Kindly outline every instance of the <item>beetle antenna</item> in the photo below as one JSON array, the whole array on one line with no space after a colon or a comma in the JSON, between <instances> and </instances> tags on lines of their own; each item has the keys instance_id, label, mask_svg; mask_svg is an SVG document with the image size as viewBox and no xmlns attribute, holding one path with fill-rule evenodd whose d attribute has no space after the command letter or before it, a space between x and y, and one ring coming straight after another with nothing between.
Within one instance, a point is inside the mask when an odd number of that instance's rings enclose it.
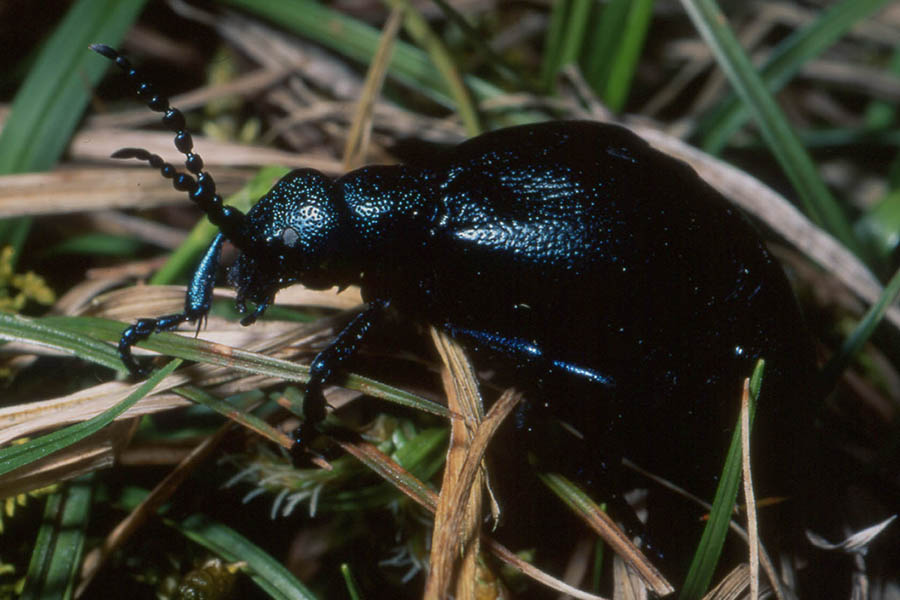
<instances>
[{"instance_id":1,"label":"beetle antenna","mask_svg":"<svg viewBox=\"0 0 900 600\"><path fill-rule=\"evenodd\" d=\"M175 133L174 144L178 151L185 155L185 166L188 172L181 172L158 156L143 149L133 148L123 148L112 154L112 158L133 158L148 162L151 167L159 169L164 178L173 179L173 187L177 190L187 192L190 199L202 209L212 223L217 226L225 237L245 253L250 245L242 233L244 214L236 208L223 206L222 198L216 193L214 178L207 172L203 171L203 161L199 154L194 152L192 137L187 130L184 117L180 110L170 107L168 99L154 90L153 85L144 80L127 58L111 47L103 44L91 44L90 49L111 60L125 72L139 99L144 101L152 111L163 113L162 123Z\"/></svg>"}]
</instances>

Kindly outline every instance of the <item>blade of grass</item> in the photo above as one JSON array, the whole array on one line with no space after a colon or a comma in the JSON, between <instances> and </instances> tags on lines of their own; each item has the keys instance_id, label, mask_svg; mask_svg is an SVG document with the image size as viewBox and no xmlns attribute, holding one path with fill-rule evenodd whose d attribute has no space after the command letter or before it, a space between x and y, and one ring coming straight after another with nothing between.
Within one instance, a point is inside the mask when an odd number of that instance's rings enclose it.
<instances>
[{"instance_id":1,"label":"blade of grass","mask_svg":"<svg viewBox=\"0 0 900 600\"><path fill-rule=\"evenodd\" d=\"M117 45L137 17L146 0L80 0L73 5L54 32L44 44L25 81L17 93L0 137L0 174L45 170L53 165L66 147L88 101L88 89L99 81L105 69L101 61L94 60L87 48L90 43L99 41Z\"/></svg>"},{"instance_id":2,"label":"blade of grass","mask_svg":"<svg viewBox=\"0 0 900 600\"><path fill-rule=\"evenodd\" d=\"M205 406L227 418L287 449L291 449L293 441L289 436L273 427L260 418L249 412L247 407L239 407L193 386L182 386L174 391L181 396L198 404ZM258 397L262 399L262 393L257 390Z\"/></svg>"},{"instance_id":3,"label":"blade of grass","mask_svg":"<svg viewBox=\"0 0 900 600\"><path fill-rule=\"evenodd\" d=\"M540 79L542 89L549 90L552 86L553 78L562 66L563 39L567 18L570 7L571 1L558 1L553 3L543 49Z\"/></svg>"},{"instance_id":4,"label":"blade of grass","mask_svg":"<svg viewBox=\"0 0 900 600\"><path fill-rule=\"evenodd\" d=\"M620 112L624 107L653 11L653 0L612 0L593 11L595 16L589 29L592 33L588 38L582 60L585 79L600 96L611 110Z\"/></svg>"},{"instance_id":5,"label":"blade of grass","mask_svg":"<svg viewBox=\"0 0 900 600\"><path fill-rule=\"evenodd\" d=\"M585 41L587 26L593 2L582 0L572 0L567 13L559 49L558 61L556 67L550 76L555 77L561 69L574 62L578 59ZM545 81L548 90L552 87L552 81Z\"/></svg>"},{"instance_id":6,"label":"blade of grass","mask_svg":"<svg viewBox=\"0 0 900 600\"><path fill-rule=\"evenodd\" d=\"M341 573L345 583L349 596L351 600L364 600L358 583L352 572L350 565L346 563L342 563L340 567Z\"/></svg>"},{"instance_id":7,"label":"blade of grass","mask_svg":"<svg viewBox=\"0 0 900 600\"><path fill-rule=\"evenodd\" d=\"M780 89L811 59L819 55L832 45L860 21L888 4L892 0L845 0L832 6L813 21L778 44L759 71L759 75L765 86L773 93ZM744 103L735 96L726 99L699 124L698 129L702 136L702 147L707 151L714 154L720 153L730 137L741 127L750 115Z\"/></svg>"},{"instance_id":8,"label":"blade of grass","mask_svg":"<svg viewBox=\"0 0 900 600\"><path fill-rule=\"evenodd\" d=\"M257 15L316 42L358 62L366 64L370 61L378 46L380 35L379 30L330 8L309 0L283 0L279 2L260 2L256 0L222 0L222 3ZM389 73L391 77L450 109L455 108L454 101L447 88L446 82L424 52L407 43L398 40L394 50ZM480 78L469 76L464 78L477 99L481 100L500 95L502 90Z\"/></svg>"},{"instance_id":9,"label":"blade of grass","mask_svg":"<svg viewBox=\"0 0 900 600\"><path fill-rule=\"evenodd\" d=\"M770 150L777 160L797 191L808 215L838 238L845 246L860 256L862 252L842 211L821 179L815 165L803 148L771 94L760 79L714 0L681 0L684 6L699 31L708 44L738 95L753 115Z\"/></svg>"},{"instance_id":10,"label":"blade of grass","mask_svg":"<svg viewBox=\"0 0 900 600\"><path fill-rule=\"evenodd\" d=\"M68 323L76 324L78 319L72 318L61 319L58 321L45 321L38 319L31 319L7 313L0 313L0 340L27 342L68 352L84 360L96 363L114 370L125 372L125 369L114 348L108 344L91 337L89 328L85 327L83 331L73 330L63 324Z\"/></svg>"},{"instance_id":11,"label":"blade of grass","mask_svg":"<svg viewBox=\"0 0 900 600\"><path fill-rule=\"evenodd\" d=\"M0 475L5 474L79 441L100 430L130 408L145 396L182 363L180 359L175 359L162 368L156 371L137 389L121 402L88 420L28 441L22 444L8 447L0 450Z\"/></svg>"},{"instance_id":12,"label":"blade of grass","mask_svg":"<svg viewBox=\"0 0 900 600\"><path fill-rule=\"evenodd\" d=\"M562 69L577 60L585 43L592 10L593 2L581 0L567 0L554 3L543 51L540 80L542 89L551 90L554 85L554 80Z\"/></svg>"},{"instance_id":13,"label":"blade of grass","mask_svg":"<svg viewBox=\"0 0 900 600\"><path fill-rule=\"evenodd\" d=\"M43 46L16 95L0 135L0 175L45 170L53 166L66 147L88 101L88 89L99 81L103 72L102 66L89 60L88 44L100 40L114 44L118 43L135 20L146 0L78 0L70 9ZM0 221L0 245L12 245L15 251L12 261L14 266L30 227L31 218Z\"/></svg>"},{"instance_id":14,"label":"blade of grass","mask_svg":"<svg viewBox=\"0 0 900 600\"><path fill-rule=\"evenodd\" d=\"M587 494L562 475L555 473L539 473L538 475L542 482L574 512L578 517L591 526L618 555L624 557L632 568L639 574L648 587L660 596L665 596L673 592L674 588L643 554L641 554L614 522Z\"/></svg>"},{"instance_id":15,"label":"blade of grass","mask_svg":"<svg viewBox=\"0 0 900 600\"><path fill-rule=\"evenodd\" d=\"M887 310L896 300L900 293L900 269L893 275L878 301L872 305L853 332L844 342L839 350L828 362L823 369L821 379L824 390L832 390L838 378L850 362L859 352L866 341L871 337Z\"/></svg>"},{"instance_id":16,"label":"blade of grass","mask_svg":"<svg viewBox=\"0 0 900 600\"><path fill-rule=\"evenodd\" d=\"M166 521L169 525L181 532L188 538L231 562L243 561L247 563L247 571L251 579L272 598L279 600L315 600L316 596L282 565L281 561L272 556L246 538L224 524L217 522L202 514L194 514L180 522Z\"/></svg>"},{"instance_id":17,"label":"blade of grass","mask_svg":"<svg viewBox=\"0 0 900 600\"><path fill-rule=\"evenodd\" d=\"M377 50L368 67L364 83L352 117L350 128L347 134L342 155L344 168L348 170L358 168L365 164L373 127L373 117L376 103L382 91L390 57L398 36L404 13L404 8L395 5L384 23L382 37Z\"/></svg>"},{"instance_id":18,"label":"blade of grass","mask_svg":"<svg viewBox=\"0 0 900 600\"><path fill-rule=\"evenodd\" d=\"M617 113L623 110L650 22L653 12L654 0L633 0L630 4L627 20L610 68L609 77L605 83L603 96L609 108Z\"/></svg>"},{"instance_id":19,"label":"blade of grass","mask_svg":"<svg viewBox=\"0 0 900 600\"><path fill-rule=\"evenodd\" d=\"M197 339L170 333L158 333L139 346L182 359L225 366L259 375L265 375L291 381L305 383L308 377L308 366ZM400 405L444 417L449 414L446 408L425 398L362 376L351 374L343 381L344 386ZM72 338L93 336L97 340L118 341L126 324L115 321L92 317L45 317L36 321ZM115 368L124 369L114 348L104 344L108 352L115 357ZM0 325L4 315L0 314Z\"/></svg>"},{"instance_id":20,"label":"blade of grass","mask_svg":"<svg viewBox=\"0 0 900 600\"><path fill-rule=\"evenodd\" d=\"M617 51L621 43L621 38L626 27L631 4L631 0L611 0L602 7L598 8L599 14L596 24L591 28L593 32L588 41L588 45L584 54L584 76L595 91L601 94L613 68Z\"/></svg>"},{"instance_id":21,"label":"blade of grass","mask_svg":"<svg viewBox=\"0 0 900 600\"><path fill-rule=\"evenodd\" d=\"M406 31L427 53L443 79L444 85L449 91L454 103L454 107L463 123L467 132L471 136L476 135L482 131L476 107L468 88L451 55L441 40L432 30L427 22L408 0L388 0L388 5L404 10L404 27Z\"/></svg>"},{"instance_id":22,"label":"blade of grass","mask_svg":"<svg viewBox=\"0 0 900 600\"><path fill-rule=\"evenodd\" d=\"M534 93L538 91L538 85L513 66L502 56L494 51L479 32L470 25L463 15L458 12L454 7L445 0L434 0L434 2L451 21L461 29L469 43L475 47L479 56L484 59L486 64L493 68L498 75L506 80L515 87L525 89Z\"/></svg>"},{"instance_id":23,"label":"blade of grass","mask_svg":"<svg viewBox=\"0 0 900 600\"><path fill-rule=\"evenodd\" d=\"M742 467L741 434L740 420L738 420L734 431L708 520L693 558L679 597L683 600L699 600L709 587L725 541L741 481ZM759 390L763 380L764 361L759 360L751 377L750 392L750 415L751 430L754 419Z\"/></svg>"},{"instance_id":24,"label":"blade of grass","mask_svg":"<svg viewBox=\"0 0 900 600\"><path fill-rule=\"evenodd\" d=\"M86 526L91 513L93 491L92 474L63 485L63 489L53 494L47 499L44 515L32 553L25 584L20 600L28 600L71 598L76 585L84 547Z\"/></svg>"}]
</instances>

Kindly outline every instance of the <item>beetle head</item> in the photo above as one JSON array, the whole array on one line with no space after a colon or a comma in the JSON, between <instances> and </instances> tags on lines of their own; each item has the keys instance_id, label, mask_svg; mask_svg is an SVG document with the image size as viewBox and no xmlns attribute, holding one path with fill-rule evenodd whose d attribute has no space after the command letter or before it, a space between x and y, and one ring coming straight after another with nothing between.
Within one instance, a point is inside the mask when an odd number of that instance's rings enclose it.
<instances>
[{"instance_id":1,"label":"beetle head","mask_svg":"<svg viewBox=\"0 0 900 600\"><path fill-rule=\"evenodd\" d=\"M298 282L314 289L323 289L336 285L344 286L350 282L343 267L347 262L342 259L349 247L341 207L334 181L319 172L309 169L297 169L286 175L247 213L244 225L244 250L229 271L229 283L236 288L238 307L243 309L244 301L249 299L258 305L268 304L278 289Z\"/></svg>"}]
</instances>

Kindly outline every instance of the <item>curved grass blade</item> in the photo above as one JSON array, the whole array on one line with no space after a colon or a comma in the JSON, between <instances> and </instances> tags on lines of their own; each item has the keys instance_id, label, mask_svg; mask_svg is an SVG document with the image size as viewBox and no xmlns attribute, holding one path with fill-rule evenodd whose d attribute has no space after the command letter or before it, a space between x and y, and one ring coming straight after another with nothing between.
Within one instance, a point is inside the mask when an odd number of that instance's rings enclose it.
<instances>
[{"instance_id":1,"label":"curved grass blade","mask_svg":"<svg viewBox=\"0 0 900 600\"><path fill-rule=\"evenodd\" d=\"M168 524L181 532L190 539L231 562L243 561L247 563L247 571L251 579L272 598L279 600L315 600L316 596L307 588L276 559L245 537L223 524L215 521L202 514L195 514L179 522L167 521Z\"/></svg>"},{"instance_id":2,"label":"curved grass blade","mask_svg":"<svg viewBox=\"0 0 900 600\"><path fill-rule=\"evenodd\" d=\"M864 344L871 336L889 308L900 295L900 269L894 274L878 300L868 311L849 337L844 342L839 350L828 362L823 369L821 377L823 390L831 390L836 383L837 379L850 362L859 352Z\"/></svg>"},{"instance_id":3,"label":"curved grass blade","mask_svg":"<svg viewBox=\"0 0 900 600\"><path fill-rule=\"evenodd\" d=\"M73 5L49 39L45 43L16 96L0 137L0 173L11 173L45 170L52 166L65 149L87 103L89 87L97 83L105 71L106 65L93 59L87 48L90 43L99 41L117 45L137 17L146 0L80 0Z\"/></svg>"},{"instance_id":4,"label":"curved grass blade","mask_svg":"<svg viewBox=\"0 0 900 600\"><path fill-rule=\"evenodd\" d=\"M374 55L379 44L380 30L311 0L283 0L279 2L261 2L257 0L221 0L224 4L250 12L306 37L356 61L367 64ZM426 53L411 45L398 40L394 49L389 73L393 78L416 90L449 109L455 108L453 99L442 76L438 73ZM482 100L503 94L502 90L480 78L468 76L464 79L477 99Z\"/></svg>"},{"instance_id":5,"label":"curved grass blade","mask_svg":"<svg viewBox=\"0 0 900 600\"><path fill-rule=\"evenodd\" d=\"M805 209L810 218L830 231L849 249L861 257L862 251L843 212L821 179L815 165L799 141L781 110L757 73L714 0L681 0L698 30L709 45L717 60L740 98L754 117L770 150L797 191Z\"/></svg>"},{"instance_id":6,"label":"curved grass blade","mask_svg":"<svg viewBox=\"0 0 900 600\"><path fill-rule=\"evenodd\" d=\"M26 342L67 352L82 359L122 372L126 371L116 351L112 346L93 337L89 327L77 328L68 327L65 325L78 323L79 318L32 319L8 313L0 313L0 340Z\"/></svg>"},{"instance_id":7,"label":"curved grass blade","mask_svg":"<svg viewBox=\"0 0 900 600\"><path fill-rule=\"evenodd\" d=\"M0 175L46 170L53 166L66 147L88 101L88 89L100 80L104 68L89 59L88 44L100 40L116 45L136 19L146 0L78 0L70 9L41 49L16 95L0 135ZM31 218L0 220L0 245L12 245L15 251L11 262L14 266L30 228Z\"/></svg>"},{"instance_id":8,"label":"curved grass blade","mask_svg":"<svg viewBox=\"0 0 900 600\"><path fill-rule=\"evenodd\" d=\"M892 0L845 0L832 6L811 23L795 32L775 47L765 64L759 69L759 75L764 84L773 93L782 88L809 61L831 46L857 23L888 4ZM703 138L702 147L710 153L718 154L735 131L741 127L749 115L744 103L734 96L728 98L698 125Z\"/></svg>"},{"instance_id":9,"label":"curved grass blade","mask_svg":"<svg viewBox=\"0 0 900 600\"><path fill-rule=\"evenodd\" d=\"M158 333L138 346L181 359L225 366L251 373L304 383L308 380L308 366L222 345L171 333ZM343 383L345 387L407 407L444 417L450 416L446 407L422 397L363 376L350 374ZM99 340L118 341L125 324L117 321L92 317L46 317L36 321L67 332L72 338L91 336ZM124 369L114 348L98 341L104 347L109 356L115 357L113 368ZM4 322L0 315L0 325Z\"/></svg>"},{"instance_id":10,"label":"curved grass blade","mask_svg":"<svg viewBox=\"0 0 900 600\"><path fill-rule=\"evenodd\" d=\"M136 390L121 402L88 420L28 441L20 445L11 446L0 450L0 475L5 474L77 442L100 430L130 408L151 391L167 376L173 372L183 362L176 358L161 369L154 371L148 379Z\"/></svg>"},{"instance_id":11,"label":"curved grass blade","mask_svg":"<svg viewBox=\"0 0 900 600\"><path fill-rule=\"evenodd\" d=\"M474 136L482 131L475 104L464 80L452 57L441 39L435 34L421 14L412 5L408 0L388 0L388 4L397 9L402 9L404 13L404 27L407 32L428 55L442 77L445 85L453 99L454 107L458 113L469 135Z\"/></svg>"}]
</instances>

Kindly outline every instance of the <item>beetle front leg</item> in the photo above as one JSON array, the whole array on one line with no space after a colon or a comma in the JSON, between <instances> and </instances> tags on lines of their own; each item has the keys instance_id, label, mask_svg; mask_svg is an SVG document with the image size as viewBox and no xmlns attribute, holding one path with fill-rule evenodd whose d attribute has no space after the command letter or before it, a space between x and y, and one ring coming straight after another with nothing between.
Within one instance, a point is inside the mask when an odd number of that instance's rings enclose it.
<instances>
[{"instance_id":1,"label":"beetle front leg","mask_svg":"<svg viewBox=\"0 0 900 600\"><path fill-rule=\"evenodd\" d=\"M310 366L309 379L305 388L303 411L304 422L294 431L294 451L295 459L302 455L311 439L317 435L316 427L325 417L326 403L323 392L324 387L336 377L339 368L355 355L361 343L371 328L379 319L389 305L388 300L372 300L364 311L358 314L337 336L328 347L323 350L315 357Z\"/></svg>"},{"instance_id":2,"label":"beetle front leg","mask_svg":"<svg viewBox=\"0 0 900 600\"><path fill-rule=\"evenodd\" d=\"M198 328L210 310L213 289L215 282L219 256L224 240L224 235L220 233L216 236L204 255L191 281L186 294L184 312L156 318L141 319L123 332L118 345L119 356L123 363L134 376L142 376L147 374L147 369L141 366L133 356L132 347L156 333L173 330L183 322L198 321Z\"/></svg>"}]
</instances>

